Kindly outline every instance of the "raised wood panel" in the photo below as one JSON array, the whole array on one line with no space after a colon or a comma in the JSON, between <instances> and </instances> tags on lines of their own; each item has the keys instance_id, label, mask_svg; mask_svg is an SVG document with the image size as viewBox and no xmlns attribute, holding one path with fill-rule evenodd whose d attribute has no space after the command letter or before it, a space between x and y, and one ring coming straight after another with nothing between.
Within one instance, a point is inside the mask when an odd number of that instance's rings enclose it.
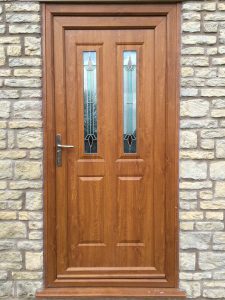
<instances>
[{"instance_id":1,"label":"raised wood panel","mask_svg":"<svg viewBox=\"0 0 225 300\"><path fill-rule=\"evenodd\" d=\"M145 205L144 200L145 200L144 196L143 181L141 177L118 177L118 187L117 207L118 229L118 241L117 246L121 247L124 246L130 247L135 246L145 246L143 237L144 233L144 213Z\"/></svg>"},{"instance_id":2,"label":"raised wood panel","mask_svg":"<svg viewBox=\"0 0 225 300\"><path fill-rule=\"evenodd\" d=\"M99 243L104 245L104 224L105 220L104 213L104 199L105 201L104 192L104 177L80 177L78 185L78 196L77 200L78 204L77 214L78 222L77 227L73 229L80 231L79 232L78 237L78 246L98 246Z\"/></svg>"},{"instance_id":3,"label":"raised wood panel","mask_svg":"<svg viewBox=\"0 0 225 300\"><path fill-rule=\"evenodd\" d=\"M178 5L123 4L97 5L92 4L62 5L53 4L44 6L45 38L44 51L46 55L45 62L46 95L45 106L45 179L45 243L46 287L53 288L49 295L97 295L152 295L160 295L157 288L161 289L163 295L183 295L169 289L177 287L178 278L177 239L177 89L178 10ZM136 50L138 55L137 80L137 128L138 145L136 154L123 154L122 133L123 124L121 54L124 49ZM93 50L97 52L98 110L99 150L97 154L85 155L83 141L83 78L81 56L85 50ZM62 142L75 145L75 149L63 150L63 166L55 169L55 146L54 137L57 132L62 134ZM136 293L131 291L134 286ZM44 291L40 296L47 295Z\"/></svg>"}]
</instances>

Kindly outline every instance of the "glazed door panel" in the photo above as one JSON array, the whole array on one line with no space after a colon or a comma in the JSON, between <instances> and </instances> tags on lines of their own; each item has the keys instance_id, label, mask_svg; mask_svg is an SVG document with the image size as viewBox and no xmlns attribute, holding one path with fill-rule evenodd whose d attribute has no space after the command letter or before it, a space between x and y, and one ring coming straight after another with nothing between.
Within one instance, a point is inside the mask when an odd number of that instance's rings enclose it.
<instances>
[{"instance_id":1,"label":"glazed door panel","mask_svg":"<svg viewBox=\"0 0 225 300\"><path fill-rule=\"evenodd\" d=\"M170 50L169 37L174 41L170 27L176 19L176 5L168 5L168 12L156 15L150 5L143 6L142 11L136 12L141 6L114 5L101 16L95 16L90 7L90 17L82 10L83 5L71 6L75 13L64 16L62 5L59 13L54 15L52 35L52 72L54 80L52 99L54 103L50 111L54 117L54 134L61 134L62 144L75 146L72 148L62 148L62 161L51 170L55 188L48 186L54 203L47 203L49 210L47 223L53 234L52 242L51 259L48 254L47 260L55 260L47 279L51 286L62 287L174 287L176 283L176 192L176 144L176 82L169 82L168 65L172 73L176 71L175 56L169 56ZM100 14L105 10L100 4ZM54 153L56 153L56 146L54 141ZM117 15L119 8L121 16Z\"/></svg>"}]
</instances>

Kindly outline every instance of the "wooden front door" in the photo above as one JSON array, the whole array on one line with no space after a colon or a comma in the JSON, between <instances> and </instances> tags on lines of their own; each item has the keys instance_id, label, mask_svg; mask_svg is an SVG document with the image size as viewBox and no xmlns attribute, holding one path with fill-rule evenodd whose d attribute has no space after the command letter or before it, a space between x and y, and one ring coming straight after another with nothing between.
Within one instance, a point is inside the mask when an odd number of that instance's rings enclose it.
<instances>
[{"instance_id":1,"label":"wooden front door","mask_svg":"<svg viewBox=\"0 0 225 300\"><path fill-rule=\"evenodd\" d=\"M46 5L44 9L46 34L45 38L46 68L46 121L45 198L46 252L45 256L46 268L46 287L109 288L163 288L172 288L177 286L177 234L176 230L177 190L177 12L177 5L101 5ZM61 144L74 146L62 148Z\"/></svg>"}]
</instances>

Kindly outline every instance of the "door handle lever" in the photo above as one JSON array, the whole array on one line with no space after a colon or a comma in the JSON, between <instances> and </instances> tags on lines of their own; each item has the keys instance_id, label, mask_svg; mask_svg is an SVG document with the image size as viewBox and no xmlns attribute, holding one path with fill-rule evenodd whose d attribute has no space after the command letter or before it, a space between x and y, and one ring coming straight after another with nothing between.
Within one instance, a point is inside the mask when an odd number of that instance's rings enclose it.
<instances>
[{"instance_id":1,"label":"door handle lever","mask_svg":"<svg viewBox=\"0 0 225 300\"><path fill-rule=\"evenodd\" d=\"M62 166L62 150L63 148L67 149L71 148L75 148L75 146L71 145L63 145L61 142L61 136L62 135L58 134L56 136L56 166L58 167Z\"/></svg>"},{"instance_id":2,"label":"door handle lever","mask_svg":"<svg viewBox=\"0 0 225 300\"><path fill-rule=\"evenodd\" d=\"M60 148L75 148L75 146L71 145L67 145L57 144L57 147Z\"/></svg>"}]
</instances>

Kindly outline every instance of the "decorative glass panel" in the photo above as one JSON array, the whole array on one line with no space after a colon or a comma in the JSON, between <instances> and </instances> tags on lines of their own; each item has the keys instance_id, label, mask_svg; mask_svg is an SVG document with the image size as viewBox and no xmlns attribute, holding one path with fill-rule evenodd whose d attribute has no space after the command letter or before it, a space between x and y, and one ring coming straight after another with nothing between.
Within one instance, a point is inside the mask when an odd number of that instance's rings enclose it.
<instances>
[{"instance_id":1,"label":"decorative glass panel","mask_svg":"<svg viewBox=\"0 0 225 300\"><path fill-rule=\"evenodd\" d=\"M123 51L123 97L124 129L123 135L124 141L124 153L136 153L136 76L136 64L137 56L136 51Z\"/></svg>"},{"instance_id":2,"label":"decorative glass panel","mask_svg":"<svg viewBox=\"0 0 225 300\"><path fill-rule=\"evenodd\" d=\"M96 60L96 51L89 51L91 52L83 51L83 62L84 72L83 70L84 78L84 117L84 143L85 153L97 153L97 83Z\"/></svg>"}]
</instances>

